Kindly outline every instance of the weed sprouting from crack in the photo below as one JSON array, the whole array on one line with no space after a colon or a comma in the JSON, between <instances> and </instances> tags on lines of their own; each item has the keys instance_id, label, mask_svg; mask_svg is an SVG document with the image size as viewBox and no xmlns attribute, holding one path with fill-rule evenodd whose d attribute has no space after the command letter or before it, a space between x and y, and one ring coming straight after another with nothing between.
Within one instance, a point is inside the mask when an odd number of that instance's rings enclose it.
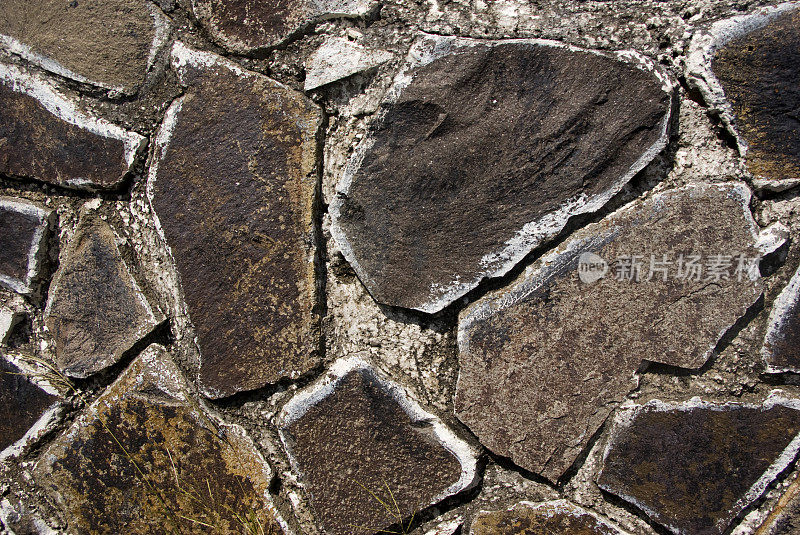
<instances>
[{"instance_id":1,"label":"weed sprouting from crack","mask_svg":"<svg viewBox=\"0 0 800 535\"><path fill-rule=\"evenodd\" d=\"M355 482L364 490L369 493L372 498L377 501L384 510L396 521L393 523L399 525L400 530L398 531L383 529L373 527L348 524L349 527L362 531L374 533L382 533L396 535L406 535L409 533L414 520L415 513L412 512L411 516L408 522L404 524L403 521L404 517L390 487L386 481L382 480L387 492L389 500L383 499L374 492L358 481ZM388 503L390 499L391 503Z\"/></svg>"}]
</instances>

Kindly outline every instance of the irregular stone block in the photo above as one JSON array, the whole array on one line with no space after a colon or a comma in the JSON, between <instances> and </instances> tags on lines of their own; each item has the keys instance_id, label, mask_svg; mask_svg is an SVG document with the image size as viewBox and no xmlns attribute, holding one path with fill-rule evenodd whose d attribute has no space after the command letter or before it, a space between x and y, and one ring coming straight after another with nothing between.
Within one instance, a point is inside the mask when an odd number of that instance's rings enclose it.
<instances>
[{"instance_id":1,"label":"irregular stone block","mask_svg":"<svg viewBox=\"0 0 800 535\"><path fill-rule=\"evenodd\" d=\"M47 249L47 240L54 217L53 212L36 203L24 200L7 197L0 197L0 285L24 295L29 295L36 291L41 268Z\"/></svg>"},{"instance_id":2,"label":"irregular stone block","mask_svg":"<svg viewBox=\"0 0 800 535\"><path fill-rule=\"evenodd\" d=\"M528 269L510 286L478 301L461 313L458 332L460 370L455 401L456 414L489 449L555 482L571 466L613 408L636 386L635 375L643 360L694 369L704 364L725 332L763 295L758 265L761 255L758 229L749 210L750 192L745 185L731 184L693 185L661 193L624 207L598 223L589 225Z\"/></svg>"},{"instance_id":3,"label":"irregular stone block","mask_svg":"<svg viewBox=\"0 0 800 535\"><path fill-rule=\"evenodd\" d=\"M774 304L768 320L768 327L761 353L765 361L768 372L774 373L793 372L800 373L800 269L798 269L786 287L777 298Z\"/></svg>"},{"instance_id":4,"label":"irregular stone block","mask_svg":"<svg viewBox=\"0 0 800 535\"><path fill-rule=\"evenodd\" d=\"M76 105L42 77L26 72L15 66L0 64L0 108L4 111L0 116L0 172L13 177L30 178L65 187L94 190L116 188L125 179L136 158L146 145L146 139L136 133L127 131L100 118L92 117L77 109Z\"/></svg>"},{"instance_id":5,"label":"irregular stone block","mask_svg":"<svg viewBox=\"0 0 800 535\"><path fill-rule=\"evenodd\" d=\"M318 297L316 278L316 234L313 215L318 181L316 170L316 136L321 123L321 111L302 95L262 75L245 71L220 57L174 45L171 59L187 94L171 106L157 140L157 158L151 170L147 191L160 228L177 267L190 317L195 327L201 356L200 385L205 396L217 398L260 387L285 377L297 378L318 363L319 336Z\"/></svg>"},{"instance_id":6,"label":"irregular stone block","mask_svg":"<svg viewBox=\"0 0 800 535\"><path fill-rule=\"evenodd\" d=\"M338 361L321 381L296 395L284 408L278 418L279 432L294 470L300 475L318 522L326 533L343 535L363 531L375 532L402 521L417 511L473 486L477 480L475 452L433 415L423 410L396 385L381 377L364 361L356 357Z\"/></svg>"},{"instance_id":7,"label":"irregular stone block","mask_svg":"<svg viewBox=\"0 0 800 535\"><path fill-rule=\"evenodd\" d=\"M379 50L370 50L345 38L332 37L324 42L322 46L310 57L306 64L306 76L304 89L308 91L350 76L357 73L371 69L392 59L392 54L388 52Z\"/></svg>"},{"instance_id":8,"label":"irregular stone block","mask_svg":"<svg viewBox=\"0 0 800 535\"><path fill-rule=\"evenodd\" d=\"M697 33L693 39L687 63L689 79L703 94L705 99L720 116L724 124L736 139L741 154L746 157L749 170L772 189L782 189L779 182L788 181L787 187L800 183L800 131L797 127L797 111L800 107L800 88L797 83L800 73L800 2L788 2L778 6L763 8L753 13L717 22L706 31Z\"/></svg>"},{"instance_id":9,"label":"irregular stone block","mask_svg":"<svg viewBox=\"0 0 800 535\"><path fill-rule=\"evenodd\" d=\"M122 356L164 319L151 308L124 262L117 246L113 230L99 218L84 213L65 253L65 257L54 278L45 312L45 324L54 338L57 365L61 372L71 377L84 378L118 362Z\"/></svg>"},{"instance_id":10,"label":"irregular stone block","mask_svg":"<svg viewBox=\"0 0 800 535\"><path fill-rule=\"evenodd\" d=\"M271 504L268 491L272 471L241 427L219 421L190 398L189 387L180 371L161 346L152 345L146 349L106 392L83 413L66 432L51 445L34 467L34 478L69 516L71 528L80 533L125 533L138 534L195 532L198 526L204 526L203 532L230 534L248 533L248 526L262 525L266 534L281 534L280 520Z\"/></svg>"},{"instance_id":11,"label":"irregular stone block","mask_svg":"<svg viewBox=\"0 0 800 535\"><path fill-rule=\"evenodd\" d=\"M379 303L435 313L454 301L487 278L503 275L534 248L561 232L570 217L599 209L666 145L672 86L654 64L632 52L609 54L572 48L549 41L484 41L428 36L413 47L405 70L397 77L383 105L384 109L346 168L331 206L332 235L370 293Z\"/></svg>"},{"instance_id":12,"label":"irregular stone block","mask_svg":"<svg viewBox=\"0 0 800 535\"><path fill-rule=\"evenodd\" d=\"M615 419L598 482L601 488L635 505L655 521L677 534L723 534L741 511L761 497L767 487L795 458L800 447L800 401L786 399L774 392L762 405L736 403L712 404L696 398L684 403L664 403L658 400L623 408Z\"/></svg>"},{"instance_id":13,"label":"irregular stone block","mask_svg":"<svg viewBox=\"0 0 800 535\"><path fill-rule=\"evenodd\" d=\"M0 45L51 72L81 82L128 93L135 93L144 81L146 73L153 64L158 53L167 42L170 30L167 17L152 2L139 0L103 0L67 2L60 0L4 0L0 12Z\"/></svg>"},{"instance_id":14,"label":"irregular stone block","mask_svg":"<svg viewBox=\"0 0 800 535\"><path fill-rule=\"evenodd\" d=\"M192 5L196 16L218 42L230 50L237 52L244 53L277 45L288 39L310 25L325 19L341 17L360 17L368 14L378 3L374 0L283 0L279 2L265 2L261 0L192 0Z\"/></svg>"},{"instance_id":15,"label":"irregular stone block","mask_svg":"<svg viewBox=\"0 0 800 535\"><path fill-rule=\"evenodd\" d=\"M536 504L523 501L504 511L489 512L481 511L472 523L470 535L537 535L541 534L552 535L626 535L622 530L592 513L565 500L558 500Z\"/></svg>"}]
</instances>

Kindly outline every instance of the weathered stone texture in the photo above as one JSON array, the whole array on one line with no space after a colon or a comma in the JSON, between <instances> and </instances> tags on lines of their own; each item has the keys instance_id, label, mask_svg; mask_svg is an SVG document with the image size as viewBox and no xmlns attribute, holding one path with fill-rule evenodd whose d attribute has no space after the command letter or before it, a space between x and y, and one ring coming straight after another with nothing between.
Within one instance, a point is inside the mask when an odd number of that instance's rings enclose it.
<instances>
[{"instance_id":1,"label":"weathered stone texture","mask_svg":"<svg viewBox=\"0 0 800 535\"><path fill-rule=\"evenodd\" d=\"M29 201L7 197L0 197L0 285L22 294L29 294L35 291L43 260L46 253L48 236L53 217L52 211Z\"/></svg>"},{"instance_id":2,"label":"weathered stone texture","mask_svg":"<svg viewBox=\"0 0 800 535\"><path fill-rule=\"evenodd\" d=\"M363 531L377 531L405 519L425 507L472 485L476 476L474 454L468 446L457 438L430 414L425 412L405 397L398 387L382 379L361 360L353 359L338 362L322 382L300 394L285 407L279 419L279 430L294 467L301 475L315 515L326 533L343 535ZM389 507L385 507L377 499L383 500Z\"/></svg>"},{"instance_id":3,"label":"weathered stone texture","mask_svg":"<svg viewBox=\"0 0 800 535\"><path fill-rule=\"evenodd\" d=\"M306 77L303 88L308 91L375 67L392 59L394 55L385 51L368 49L345 38L333 37L324 42L316 52L306 61Z\"/></svg>"},{"instance_id":4,"label":"weathered stone texture","mask_svg":"<svg viewBox=\"0 0 800 535\"><path fill-rule=\"evenodd\" d=\"M44 453L34 469L34 479L68 515L69 532L114 534L193 533L248 534L248 527L262 525L266 534L282 533L269 503L268 490L271 470L240 427L217 423L189 398L188 384L161 346L150 346L108 390Z\"/></svg>"},{"instance_id":5,"label":"weathered stone texture","mask_svg":"<svg viewBox=\"0 0 800 535\"><path fill-rule=\"evenodd\" d=\"M733 403L717 405L703 402L696 398L685 403L672 404L655 401L623 409L615 421L598 480L600 487L637 506L654 520L677 534L722 534L741 511L761 496L771 481L793 461L800 446L800 403L773 395L762 406Z\"/></svg>"},{"instance_id":6,"label":"weathered stone texture","mask_svg":"<svg viewBox=\"0 0 800 535\"><path fill-rule=\"evenodd\" d=\"M154 4L146 0L103 0L81 1L47 0L3 0L0 10L0 45L57 74L110 89L119 89L129 93L135 92L144 81L145 75L159 49L163 47L169 35L167 19Z\"/></svg>"},{"instance_id":7,"label":"weathered stone texture","mask_svg":"<svg viewBox=\"0 0 800 535\"><path fill-rule=\"evenodd\" d=\"M559 500L537 504L526 502L520 502L508 510L491 512L481 512L472 523L470 535L625 535L621 530L591 513L564 500Z\"/></svg>"},{"instance_id":8,"label":"weathered stone texture","mask_svg":"<svg viewBox=\"0 0 800 535\"><path fill-rule=\"evenodd\" d=\"M162 320L151 308L125 264L117 247L113 230L99 218L84 213L66 251L64 259L53 280L45 313L45 323L55 341L57 364L62 373L72 377L84 378L115 363Z\"/></svg>"},{"instance_id":9,"label":"weathered stone texture","mask_svg":"<svg viewBox=\"0 0 800 535\"><path fill-rule=\"evenodd\" d=\"M775 301L769 320L769 325L762 349L762 355L765 360L768 372L800 372L800 269L798 269L788 284Z\"/></svg>"},{"instance_id":10,"label":"weathered stone texture","mask_svg":"<svg viewBox=\"0 0 800 535\"><path fill-rule=\"evenodd\" d=\"M509 457L518 465L556 481L569 468L614 407L635 385L635 374L643 360L688 368L702 367L723 334L763 295L757 266L759 233L749 210L750 192L743 184L692 185L660 193L647 200L634 203L575 234L570 240L526 270L514 284L482 299L461 314L458 333L460 370L455 401L457 416L495 453ZM716 255L731 255L727 279L711 280L705 270L698 281L678 278L677 265L679 256L701 255L703 267ZM589 253L612 266L609 273L590 284L581 281L578 265L582 255ZM624 273L623 259L637 254L643 267L638 281L616 278ZM666 281L659 271L648 281L651 253L660 261L666 254L673 264ZM738 262L733 254L748 259L737 274Z\"/></svg>"},{"instance_id":11,"label":"weathered stone texture","mask_svg":"<svg viewBox=\"0 0 800 535\"><path fill-rule=\"evenodd\" d=\"M546 41L480 41L430 36L413 48L406 71L397 77L380 117L350 162L331 207L333 236L365 285L377 302L435 313L474 288L483 278L502 275L534 248L560 232L571 215L597 210L664 147L671 100L668 82L649 62L632 54L605 54L568 48Z\"/></svg>"},{"instance_id":12,"label":"weathered stone texture","mask_svg":"<svg viewBox=\"0 0 800 535\"><path fill-rule=\"evenodd\" d=\"M125 130L104 120L89 116L78 110L74 104L40 76L28 73L15 66L0 64L0 129L0 173L20 178L31 178L61 186L83 189L107 189L119 186L127 174L136 157L147 141L140 135Z\"/></svg>"},{"instance_id":13,"label":"weathered stone texture","mask_svg":"<svg viewBox=\"0 0 800 535\"><path fill-rule=\"evenodd\" d=\"M320 110L303 96L262 75L247 72L215 55L191 51L179 44L173 48L173 64L188 93L171 107L157 141L159 158L151 170L147 193L177 267L190 317L196 329L201 355L200 384L205 395L216 398L259 387L284 377L297 377L317 364L319 341L315 249L314 206L317 186L316 163L316 135L321 122Z\"/></svg>"},{"instance_id":14,"label":"weathered stone texture","mask_svg":"<svg viewBox=\"0 0 800 535\"><path fill-rule=\"evenodd\" d=\"M21 439L55 402L57 398L39 387L25 377L18 368L0 357L0 452L11 446Z\"/></svg>"}]
</instances>

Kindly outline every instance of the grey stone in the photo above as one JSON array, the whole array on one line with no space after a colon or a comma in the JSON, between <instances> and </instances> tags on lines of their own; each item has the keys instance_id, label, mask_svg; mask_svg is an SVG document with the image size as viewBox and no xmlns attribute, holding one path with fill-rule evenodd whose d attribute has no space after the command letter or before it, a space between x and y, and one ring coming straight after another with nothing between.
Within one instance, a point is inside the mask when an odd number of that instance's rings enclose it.
<instances>
[{"instance_id":1,"label":"grey stone","mask_svg":"<svg viewBox=\"0 0 800 535\"><path fill-rule=\"evenodd\" d=\"M16 325L23 320L26 314L23 300L18 296L15 295L9 299L0 299L0 345L6 345Z\"/></svg>"},{"instance_id":2,"label":"grey stone","mask_svg":"<svg viewBox=\"0 0 800 535\"><path fill-rule=\"evenodd\" d=\"M765 361L768 372L776 373L789 372L800 373L800 267L775 301L768 322L768 327L761 353Z\"/></svg>"},{"instance_id":3,"label":"grey stone","mask_svg":"<svg viewBox=\"0 0 800 535\"><path fill-rule=\"evenodd\" d=\"M480 300L461 313L458 334L460 368L455 402L456 414L490 450L554 481L563 476L615 406L637 385L636 373L643 361L696 369L706 362L720 339L763 294L758 264L761 254L758 229L749 210L750 192L745 185L729 183L709 185L696 184L659 193L651 198L628 205L598 223L590 225L526 270L512 285ZM718 255L727 256L727 275L709 268L723 260ZM697 279L688 268L697 254L702 271ZM661 265L665 255L671 266Z\"/></svg>"},{"instance_id":4,"label":"grey stone","mask_svg":"<svg viewBox=\"0 0 800 535\"><path fill-rule=\"evenodd\" d=\"M24 295L30 295L38 289L39 276L47 250L47 243L54 219L54 215L52 211L38 204L26 200L0 196L0 285Z\"/></svg>"},{"instance_id":5,"label":"grey stone","mask_svg":"<svg viewBox=\"0 0 800 535\"><path fill-rule=\"evenodd\" d=\"M672 87L666 76L651 62L633 52L610 54L572 48L546 40L483 41L426 35L412 48L406 68L398 75L372 128L349 162L330 206L331 232L344 255L377 303L436 313L487 278L501 276L536 247L561 232L570 217L599 209L666 145Z\"/></svg>"},{"instance_id":6,"label":"grey stone","mask_svg":"<svg viewBox=\"0 0 800 535\"><path fill-rule=\"evenodd\" d=\"M370 50L345 38L333 37L325 41L306 63L306 77L304 85L304 90L308 91L339 80L360 72L369 70L392 59L393 55L388 52L380 50Z\"/></svg>"},{"instance_id":7,"label":"grey stone","mask_svg":"<svg viewBox=\"0 0 800 535\"><path fill-rule=\"evenodd\" d=\"M542 503L521 502L504 511L481 511L473 521L469 535L626 535L622 530L592 513L565 500L558 500Z\"/></svg>"}]
</instances>

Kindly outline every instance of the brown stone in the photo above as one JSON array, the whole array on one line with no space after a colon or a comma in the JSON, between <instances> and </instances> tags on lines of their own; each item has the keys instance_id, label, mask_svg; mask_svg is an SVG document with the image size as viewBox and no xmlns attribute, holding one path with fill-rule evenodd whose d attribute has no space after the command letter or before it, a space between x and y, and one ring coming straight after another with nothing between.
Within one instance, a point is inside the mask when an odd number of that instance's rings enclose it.
<instances>
[{"instance_id":1,"label":"brown stone","mask_svg":"<svg viewBox=\"0 0 800 535\"><path fill-rule=\"evenodd\" d=\"M361 359L353 358L337 362L327 377L298 395L287 404L279 418L279 429L294 469L299 473L318 522L326 533L343 535L358 532L375 532L397 523L406 522L416 511L472 486L476 477L476 462L472 449L451 433L443 424L406 397L398 387L382 378Z\"/></svg>"},{"instance_id":2,"label":"brown stone","mask_svg":"<svg viewBox=\"0 0 800 535\"><path fill-rule=\"evenodd\" d=\"M25 200L8 197L0 197L0 285L25 295L35 292L47 247L47 242L54 218L53 212L36 203Z\"/></svg>"},{"instance_id":3,"label":"brown stone","mask_svg":"<svg viewBox=\"0 0 800 535\"><path fill-rule=\"evenodd\" d=\"M564 500L558 500L537 504L526 502L520 502L508 510L479 513L472 524L470 535L625 535L621 530L591 513Z\"/></svg>"},{"instance_id":4,"label":"brown stone","mask_svg":"<svg viewBox=\"0 0 800 535\"><path fill-rule=\"evenodd\" d=\"M762 284L757 266L762 253L757 247L759 235L749 209L750 193L745 185L730 184L694 185L661 193L627 206L595 224L590 225L526 270L513 285L481 299L461 314L458 335L460 369L455 402L456 414L478 437L483 445L521 466L555 481L571 466L614 407L635 387L637 370L644 361L696 369L706 362L721 337L762 296ZM677 266L682 254L685 268L692 255L701 255L699 281L683 277ZM707 270L717 255L728 255L727 278L715 279L715 272ZM638 256L639 280L631 280L637 269L624 268L632 256ZM658 265L665 255L671 266Z\"/></svg>"},{"instance_id":5,"label":"brown stone","mask_svg":"<svg viewBox=\"0 0 800 535\"><path fill-rule=\"evenodd\" d=\"M118 187L126 177L136 158L146 144L146 140L141 136L78 110L72 102L42 77L26 72L15 66L0 64L0 129L0 173L18 178L30 178L65 187L94 190Z\"/></svg>"},{"instance_id":6,"label":"brown stone","mask_svg":"<svg viewBox=\"0 0 800 535\"><path fill-rule=\"evenodd\" d=\"M318 181L316 170L316 136L322 120L319 109L305 97L262 75L246 72L219 56L190 50L176 43L172 55L181 83L186 86L186 95L171 106L157 141L159 158L151 170L147 192L177 267L191 320L195 327L201 355L200 383L204 395L216 398L259 387L286 377L296 378L317 364L319 347L318 298L316 279L314 207Z\"/></svg>"},{"instance_id":7,"label":"brown stone","mask_svg":"<svg viewBox=\"0 0 800 535\"><path fill-rule=\"evenodd\" d=\"M800 267L795 273L789 283L776 300L770 315L768 328L762 349L762 354L767 367L767 371L776 373L789 372L800 373Z\"/></svg>"},{"instance_id":8,"label":"brown stone","mask_svg":"<svg viewBox=\"0 0 800 535\"><path fill-rule=\"evenodd\" d=\"M665 146L672 91L656 67L636 55L598 53L568 48L548 41L479 41L432 36L422 39L412 51L406 71L398 77L384 105L385 110L351 160L331 205L332 232L341 250L377 302L435 313L459 298L485 278L503 275L537 246L560 232L571 216L599 209Z\"/></svg>"},{"instance_id":9,"label":"brown stone","mask_svg":"<svg viewBox=\"0 0 800 535\"><path fill-rule=\"evenodd\" d=\"M219 422L189 398L187 382L161 346L150 346L109 389L80 416L67 431L50 446L34 467L34 479L64 512L72 533L144 534L163 533L204 533L227 534L255 533L282 534L268 495L271 470L241 427ZM260 525L265 531L249 531Z\"/></svg>"},{"instance_id":10,"label":"brown stone","mask_svg":"<svg viewBox=\"0 0 800 535\"><path fill-rule=\"evenodd\" d=\"M19 441L43 416L56 402L57 397L47 392L29 380L18 367L0 357L0 453L0 459L5 456L5 450Z\"/></svg>"},{"instance_id":11,"label":"brown stone","mask_svg":"<svg viewBox=\"0 0 800 535\"><path fill-rule=\"evenodd\" d=\"M615 420L598 480L599 487L635 505L651 518L677 534L723 534L741 511L760 497L774 478L792 463L800 447L800 402L773 395L762 405L731 403L718 405L704 402L696 398L684 403L669 404L657 400L623 409Z\"/></svg>"},{"instance_id":12,"label":"brown stone","mask_svg":"<svg viewBox=\"0 0 800 535\"><path fill-rule=\"evenodd\" d=\"M131 93L135 92L144 81L146 73L169 36L168 20L153 3L143 0L103 0L81 1L53 0L4 0L0 9L0 45L54 73L79 81Z\"/></svg>"},{"instance_id":13,"label":"brown stone","mask_svg":"<svg viewBox=\"0 0 800 535\"><path fill-rule=\"evenodd\" d=\"M45 313L45 323L55 342L57 364L62 373L72 377L84 378L118 362L120 358L164 319L153 311L126 266L117 247L113 230L98 217L84 213L66 251L65 256L53 280Z\"/></svg>"}]
</instances>

